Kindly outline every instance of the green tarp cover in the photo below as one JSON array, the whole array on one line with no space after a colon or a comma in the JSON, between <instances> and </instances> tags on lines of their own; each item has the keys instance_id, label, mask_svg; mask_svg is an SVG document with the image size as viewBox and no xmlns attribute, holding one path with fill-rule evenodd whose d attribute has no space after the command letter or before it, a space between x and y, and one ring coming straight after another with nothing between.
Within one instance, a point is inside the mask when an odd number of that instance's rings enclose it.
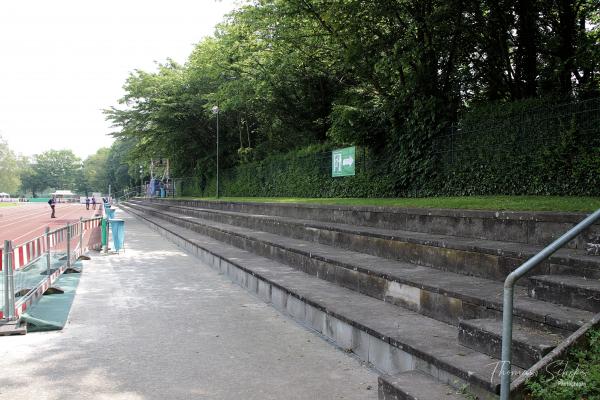
<instances>
[{"instance_id":1,"label":"green tarp cover","mask_svg":"<svg viewBox=\"0 0 600 400\"><path fill-rule=\"evenodd\" d=\"M80 273L62 274L57 281L52 286L62 289L65 293L46 295L42 296L38 302L30 308L27 312L22 314L21 320L27 323L29 332L56 330L61 330L66 323L81 275ZM75 263L74 267L78 269L82 268L81 263Z\"/></svg>"}]
</instances>

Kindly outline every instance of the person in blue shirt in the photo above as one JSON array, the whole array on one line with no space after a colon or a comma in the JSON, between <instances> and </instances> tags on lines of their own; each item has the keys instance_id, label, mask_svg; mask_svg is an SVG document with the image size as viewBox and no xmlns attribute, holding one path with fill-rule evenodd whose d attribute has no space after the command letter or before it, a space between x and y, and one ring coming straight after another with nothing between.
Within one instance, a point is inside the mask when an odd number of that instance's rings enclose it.
<instances>
[{"instance_id":1,"label":"person in blue shirt","mask_svg":"<svg viewBox=\"0 0 600 400\"><path fill-rule=\"evenodd\" d=\"M55 207L56 201L54 195L53 197L49 199L48 203L50 206L52 211L50 219L51 218L56 218L55 215Z\"/></svg>"},{"instance_id":2,"label":"person in blue shirt","mask_svg":"<svg viewBox=\"0 0 600 400\"><path fill-rule=\"evenodd\" d=\"M86 210L89 210L90 201L89 197L86 196L85 205L86 203Z\"/></svg>"}]
</instances>

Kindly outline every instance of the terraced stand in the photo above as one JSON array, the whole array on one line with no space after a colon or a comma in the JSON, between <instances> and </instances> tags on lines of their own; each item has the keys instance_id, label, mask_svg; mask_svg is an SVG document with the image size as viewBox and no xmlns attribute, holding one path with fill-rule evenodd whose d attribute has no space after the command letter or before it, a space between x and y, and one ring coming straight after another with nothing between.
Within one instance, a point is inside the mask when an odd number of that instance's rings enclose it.
<instances>
[{"instance_id":1,"label":"terraced stand","mask_svg":"<svg viewBox=\"0 0 600 400\"><path fill-rule=\"evenodd\" d=\"M499 390L499 368L502 304L502 281L511 271L581 219L584 215L474 212L443 210L413 210L381 208L162 200L131 200L122 206L154 226L159 231L280 310L332 340L340 347L353 352L382 372L379 387L380 399L432 399L467 398L466 392L482 398L496 398ZM586 255L580 239L554 255L515 290L514 372L520 373L534 364L600 311L600 287L595 283L600 276L600 258ZM595 235L600 229L595 225L588 234Z\"/></svg>"}]
</instances>

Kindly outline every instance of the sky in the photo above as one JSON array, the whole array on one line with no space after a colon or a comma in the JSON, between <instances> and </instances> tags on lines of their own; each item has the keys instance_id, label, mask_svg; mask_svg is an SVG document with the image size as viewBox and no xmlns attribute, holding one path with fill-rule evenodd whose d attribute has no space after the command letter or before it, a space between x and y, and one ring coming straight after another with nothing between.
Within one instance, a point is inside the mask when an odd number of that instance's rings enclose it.
<instances>
[{"instance_id":1,"label":"sky","mask_svg":"<svg viewBox=\"0 0 600 400\"><path fill-rule=\"evenodd\" d=\"M102 110L117 104L117 100L124 94L122 87L130 72L136 69L155 71L157 63L170 58L184 64L196 43L213 34L215 25L223 20L224 15L239 6L239 0L105 0L101 1L69 0L19 0L15 1L0 1L0 135L15 153L29 156L49 150L71 149L79 158L84 158L111 144L113 139L108 134L114 130L104 118Z\"/></svg>"}]
</instances>

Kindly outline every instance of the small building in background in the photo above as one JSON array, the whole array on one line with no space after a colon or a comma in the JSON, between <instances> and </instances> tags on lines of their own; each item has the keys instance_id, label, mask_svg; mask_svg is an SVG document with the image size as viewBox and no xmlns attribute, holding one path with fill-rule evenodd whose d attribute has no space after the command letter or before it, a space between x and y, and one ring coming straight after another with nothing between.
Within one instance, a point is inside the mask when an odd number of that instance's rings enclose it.
<instances>
[{"instance_id":1,"label":"small building in background","mask_svg":"<svg viewBox=\"0 0 600 400\"><path fill-rule=\"evenodd\" d=\"M71 192L73 191L67 190L56 190L55 192L50 195L54 196L57 200L57 202L75 202L79 200L75 198L75 194Z\"/></svg>"}]
</instances>

